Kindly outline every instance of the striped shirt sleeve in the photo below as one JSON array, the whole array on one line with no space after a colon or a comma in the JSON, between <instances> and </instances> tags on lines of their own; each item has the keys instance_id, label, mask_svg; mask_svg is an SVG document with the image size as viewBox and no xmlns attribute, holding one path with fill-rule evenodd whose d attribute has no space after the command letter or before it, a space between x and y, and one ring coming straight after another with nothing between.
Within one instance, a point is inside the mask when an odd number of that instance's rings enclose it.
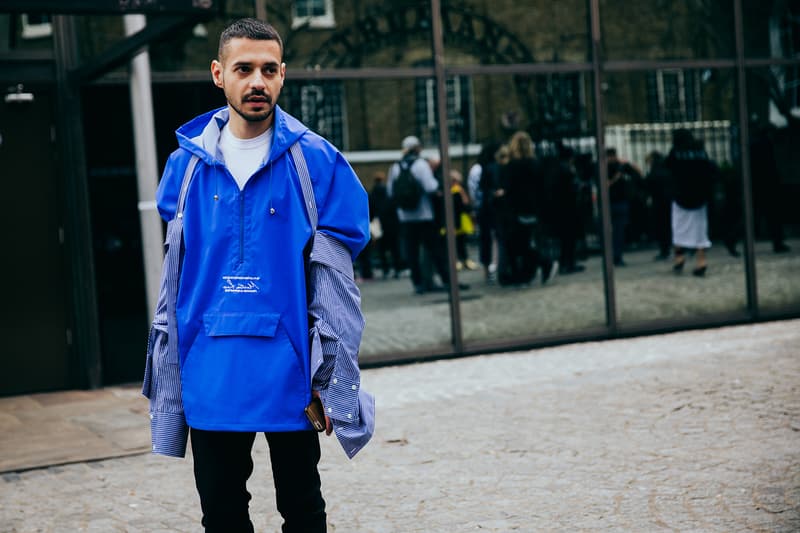
<instances>
[{"instance_id":1,"label":"striped shirt sleeve","mask_svg":"<svg viewBox=\"0 0 800 533\"><path fill-rule=\"evenodd\" d=\"M315 237L310 257L309 297L309 312L313 320L311 335L312 355L312 388L319 391L327 416L332 420L336 434L348 457L353 457L369 440L374 430L374 400L368 393L360 390L360 372L358 364L358 351L365 322L360 307L360 293L353 279L352 265L348 249L334 238L319 231Z\"/></svg>"},{"instance_id":2,"label":"striped shirt sleeve","mask_svg":"<svg viewBox=\"0 0 800 533\"><path fill-rule=\"evenodd\" d=\"M148 341L145 372L142 392L150 401L151 437L153 453L175 457L184 457L188 439L188 429L182 404L180 366L177 351L177 338L169 338L175 334L174 326L170 327L168 318L170 308L174 309L176 292L169 289L170 283L175 283L179 274L180 244L180 233L174 226L174 221L169 221L167 234L166 253L162 273L159 297Z\"/></svg>"}]
</instances>

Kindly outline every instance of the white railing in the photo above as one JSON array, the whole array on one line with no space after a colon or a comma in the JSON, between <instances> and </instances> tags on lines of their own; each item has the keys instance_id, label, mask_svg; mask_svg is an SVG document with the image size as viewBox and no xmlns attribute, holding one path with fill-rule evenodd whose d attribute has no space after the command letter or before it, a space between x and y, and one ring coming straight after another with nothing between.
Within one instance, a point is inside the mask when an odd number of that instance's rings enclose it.
<instances>
[{"instance_id":1,"label":"white railing","mask_svg":"<svg viewBox=\"0 0 800 533\"><path fill-rule=\"evenodd\" d=\"M645 161L648 154L656 150L666 156L672 145L672 134L675 130L683 128L688 130L693 134L694 138L703 142L709 157L719 165L732 163L732 148L731 121L698 121L696 122L641 124L631 124L615 125L606 127L606 146L616 148L618 156L639 166L642 170L646 170Z\"/></svg>"},{"instance_id":2,"label":"white railing","mask_svg":"<svg viewBox=\"0 0 800 533\"><path fill-rule=\"evenodd\" d=\"M605 137L606 147L616 148L619 158L633 163L643 171L646 171L645 159L650 152L657 151L667 156L672 144L672 134L675 130L683 128L691 131L695 138L702 141L710 158L720 165L733 163L732 147L732 130L730 121L697 121L693 122L663 123L638 123L606 126ZM345 156L352 164L384 162L390 163L398 160L402 154L399 150L374 150L376 151L345 152ZM562 144L571 148L578 154L591 153L596 161L597 155L595 137L588 137L561 138ZM472 144L465 146L453 143L450 148L450 157L458 159L466 155L472 159L480 153L480 145ZM555 154L556 146L553 141L539 141L536 145L537 155ZM439 159L438 148L426 148L423 152L424 157Z\"/></svg>"}]
</instances>

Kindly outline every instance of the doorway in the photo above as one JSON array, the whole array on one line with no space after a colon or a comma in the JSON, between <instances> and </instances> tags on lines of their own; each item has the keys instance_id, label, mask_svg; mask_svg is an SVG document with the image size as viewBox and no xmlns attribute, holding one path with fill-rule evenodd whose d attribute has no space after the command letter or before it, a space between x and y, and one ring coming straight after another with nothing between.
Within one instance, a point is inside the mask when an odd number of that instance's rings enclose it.
<instances>
[{"instance_id":1,"label":"doorway","mask_svg":"<svg viewBox=\"0 0 800 533\"><path fill-rule=\"evenodd\" d=\"M49 91L23 88L17 94L0 100L0 164L4 204L1 210L0 239L3 246L3 258L0 262L0 279L3 285L2 350L0 357L0 395L69 388L70 380L66 277L64 257L64 237L58 179L56 168L52 100Z\"/></svg>"}]
</instances>

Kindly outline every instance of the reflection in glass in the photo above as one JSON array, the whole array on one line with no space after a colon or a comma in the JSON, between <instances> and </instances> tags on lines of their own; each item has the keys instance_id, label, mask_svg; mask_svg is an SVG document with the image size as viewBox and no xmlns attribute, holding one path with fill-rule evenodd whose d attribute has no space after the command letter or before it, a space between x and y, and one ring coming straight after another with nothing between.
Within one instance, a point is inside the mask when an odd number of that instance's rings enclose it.
<instances>
[{"instance_id":1,"label":"reflection in glass","mask_svg":"<svg viewBox=\"0 0 800 533\"><path fill-rule=\"evenodd\" d=\"M475 142L453 146L451 165L466 187L472 232L456 221L457 241L465 244L457 255L458 281L471 287L461 292L462 328L465 342L506 341L603 326L605 322L602 269L597 227L595 145L590 126L590 77L579 72L536 76L523 75L471 76L472 95L485 104L475 108Z\"/></svg>"},{"instance_id":2,"label":"reflection in glass","mask_svg":"<svg viewBox=\"0 0 800 533\"><path fill-rule=\"evenodd\" d=\"M282 21L279 28L286 43L286 62L288 67L315 70L337 68L389 67L412 67L423 61L432 62L430 1L403 3L394 2L366 4L351 1L315 2L325 14L313 17L295 18L293 22ZM277 3L269 2L268 11L276 16L273 20L285 19L290 2L283 8Z\"/></svg>"},{"instance_id":3,"label":"reflection in glass","mask_svg":"<svg viewBox=\"0 0 800 533\"><path fill-rule=\"evenodd\" d=\"M748 57L769 58L796 58L800 50L800 3L789 0L764 1L760 0L742 0L743 20L744 29L743 33L745 53Z\"/></svg>"},{"instance_id":4,"label":"reflection in glass","mask_svg":"<svg viewBox=\"0 0 800 533\"><path fill-rule=\"evenodd\" d=\"M601 28L605 58L612 60L651 59L688 59L733 57L735 53L734 38L734 26L732 2L683 2L677 1L657 2L632 2L625 0L600 0Z\"/></svg>"},{"instance_id":5,"label":"reflection in glass","mask_svg":"<svg viewBox=\"0 0 800 533\"><path fill-rule=\"evenodd\" d=\"M612 74L608 76L606 141L609 157L610 210L615 247L615 280L618 317L621 322L636 322L659 319L683 318L744 309L746 302L744 263L735 247L734 228L742 223L741 180L738 169L738 129L735 119L737 111L733 71L720 70L686 70L668 69L641 73Z\"/></svg>"},{"instance_id":6,"label":"reflection in glass","mask_svg":"<svg viewBox=\"0 0 800 533\"><path fill-rule=\"evenodd\" d=\"M582 62L588 60L588 3L584 0L561 0L557 2L540 0L524 2L494 2L481 5L476 2L456 3L442 2L442 21L446 63L450 65L463 65L486 64L490 65L553 62Z\"/></svg>"},{"instance_id":7,"label":"reflection in glass","mask_svg":"<svg viewBox=\"0 0 800 533\"><path fill-rule=\"evenodd\" d=\"M446 289L448 269L446 243L441 229L443 220L441 176L437 170L440 157L437 142L430 133L438 128L428 99L414 98L415 87L427 83L426 79L379 79L375 80L325 80L323 85L317 80L298 81L285 103L311 127L324 132L342 148L344 155L355 169L370 197L371 227L372 241L355 262L356 276L360 287L366 323L361 350L361 359L366 361L388 355L411 351L446 352L452 349L449 293ZM396 202L389 194L399 169L399 161L406 159L414 173L422 175L429 184L429 193L419 200L424 206L400 211ZM413 280L410 265L412 260L415 265Z\"/></svg>"},{"instance_id":8,"label":"reflection in glass","mask_svg":"<svg viewBox=\"0 0 800 533\"><path fill-rule=\"evenodd\" d=\"M758 301L761 309L774 310L800 304L800 222L796 207L800 198L800 156L796 148L800 145L800 88L798 84L800 69L796 66L776 66L748 71L747 77L750 141L751 178L753 203Z\"/></svg>"}]
</instances>

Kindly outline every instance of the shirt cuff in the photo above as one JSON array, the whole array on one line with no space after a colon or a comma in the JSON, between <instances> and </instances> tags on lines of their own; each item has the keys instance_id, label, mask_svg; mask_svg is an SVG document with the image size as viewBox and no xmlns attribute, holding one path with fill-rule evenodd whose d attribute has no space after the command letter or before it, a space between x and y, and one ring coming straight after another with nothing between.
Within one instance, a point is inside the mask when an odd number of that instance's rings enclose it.
<instances>
[{"instance_id":1,"label":"shirt cuff","mask_svg":"<svg viewBox=\"0 0 800 533\"><path fill-rule=\"evenodd\" d=\"M359 403L358 401L360 384L358 380L334 375L330 380L327 389L321 391L321 395L326 415L333 420L336 420L347 423L358 423L360 419Z\"/></svg>"},{"instance_id":2,"label":"shirt cuff","mask_svg":"<svg viewBox=\"0 0 800 533\"><path fill-rule=\"evenodd\" d=\"M151 422L152 452L155 454L183 458L186 452L189 430L183 413L151 412Z\"/></svg>"}]
</instances>

